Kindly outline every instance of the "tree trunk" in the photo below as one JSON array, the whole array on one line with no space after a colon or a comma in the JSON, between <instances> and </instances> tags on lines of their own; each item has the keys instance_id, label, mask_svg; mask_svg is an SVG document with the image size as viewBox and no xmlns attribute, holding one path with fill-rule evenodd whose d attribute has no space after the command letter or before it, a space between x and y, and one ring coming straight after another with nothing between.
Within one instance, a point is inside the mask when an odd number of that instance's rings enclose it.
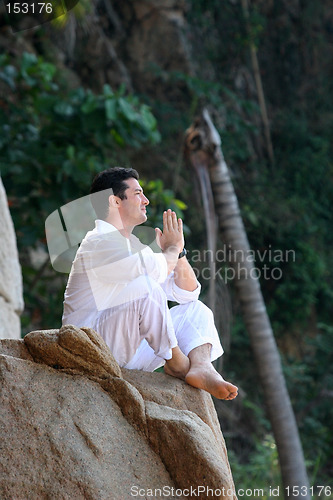
<instances>
[{"instance_id":1,"label":"tree trunk","mask_svg":"<svg viewBox=\"0 0 333 500\"><path fill-rule=\"evenodd\" d=\"M216 217L213 194L208 171L204 166L194 163L193 166L196 172L199 181L202 197L206 228L207 238L207 244L210 255L215 256L216 254L216 234L217 232ZM208 293L208 305L215 315L216 299L216 289L214 281L210 279ZM209 266L211 275L215 275L215 269L216 263L214 258L209 259Z\"/></svg>"},{"instance_id":2,"label":"tree trunk","mask_svg":"<svg viewBox=\"0 0 333 500\"><path fill-rule=\"evenodd\" d=\"M304 460L303 452L294 415L282 370L279 354L262 295L259 282L255 274L254 262L249 259L250 249L247 237L240 213L238 202L232 184L227 166L222 153L220 136L211 121L206 109L202 114L186 132L185 143L185 154L188 162L197 169L199 165L209 171L221 236L228 250L229 262L235 273L235 286L238 295L245 324L249 334L265 399L268 414L272 427L278 451L285 498L292 498L298 494L293 494L293 487L306 487L300 492L308 494L301 497L310 500L309 485Z\"/></svg>"}]
</instances>

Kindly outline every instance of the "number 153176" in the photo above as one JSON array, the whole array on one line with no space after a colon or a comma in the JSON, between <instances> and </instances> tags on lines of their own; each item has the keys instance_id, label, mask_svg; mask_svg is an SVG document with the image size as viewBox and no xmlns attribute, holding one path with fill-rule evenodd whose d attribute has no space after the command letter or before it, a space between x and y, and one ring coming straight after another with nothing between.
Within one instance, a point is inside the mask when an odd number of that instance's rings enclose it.
<instances>
[{"instance_id":1,"label":"number 153176","mask_svg":"<svg viewBox=\"0 0 333 500\"><path fill-rule=\"evenodd\" d=\"M292 495L293 496L308 496L308 494L311 494L312 496L316 495L318 497L327 497L331 498L332 490L330 486L321 486L317 485L319 486L312 486L308 488L307 486L289 486L285 487L288 496Z\"/></svg>"},{"instance_id":2,"label":"number 153176","mask_svg":"<svg viewBox=\"0 0 333 500\"><path fill-rule=\"evenodd\" d=\"M6 4L8 14L45 14L51 14L53 11L53 7L52 3L45 3L41 2L31 3L23 3L15 2Z\"/></svg>"}]
</instances>

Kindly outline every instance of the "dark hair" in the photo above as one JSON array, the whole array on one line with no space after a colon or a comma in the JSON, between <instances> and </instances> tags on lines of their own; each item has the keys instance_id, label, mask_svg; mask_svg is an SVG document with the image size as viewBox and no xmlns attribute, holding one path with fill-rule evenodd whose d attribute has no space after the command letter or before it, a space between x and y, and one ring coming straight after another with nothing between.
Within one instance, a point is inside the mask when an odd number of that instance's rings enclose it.
<instances>
[{"instance_id":1,"label":"dark hair","mask_svg":"<svg viewBox=\"0 0 333 500\"><path fill-rule=\"evenodd\" d=\"M109 203L108 202L109 196L113 194L121 199L127 199L125 192L129 185L124 181L131 178L138 180L139 176L138 172L134 169L130 168L114 167L105 170L96 175L92 183L90 190L90 194L101 192L100 196L91 196L91 202L98 218L105 219L108 214Z\"/></svg>"}]
</instances>

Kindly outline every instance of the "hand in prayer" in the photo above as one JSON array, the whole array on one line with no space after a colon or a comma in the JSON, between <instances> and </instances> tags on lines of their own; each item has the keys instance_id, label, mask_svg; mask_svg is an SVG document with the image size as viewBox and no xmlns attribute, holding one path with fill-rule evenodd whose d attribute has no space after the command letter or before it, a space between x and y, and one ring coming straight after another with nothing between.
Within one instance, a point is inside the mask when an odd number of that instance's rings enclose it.
<instances>
[{"instance_id":1,"label":"hand in prayer","mask_svg":"<svg viewBox=\"0 0 333 500\"><path fill-rule=\"evenodd\" d=\"M156 237L157 243L164 252L170 249L175 249L179 253L183 250L184 246L183 224L180 218L177 219L176 213L170 209L169 209L163 213L163 233L159 228L155 228Z\"/></svg>"}]
</instances>

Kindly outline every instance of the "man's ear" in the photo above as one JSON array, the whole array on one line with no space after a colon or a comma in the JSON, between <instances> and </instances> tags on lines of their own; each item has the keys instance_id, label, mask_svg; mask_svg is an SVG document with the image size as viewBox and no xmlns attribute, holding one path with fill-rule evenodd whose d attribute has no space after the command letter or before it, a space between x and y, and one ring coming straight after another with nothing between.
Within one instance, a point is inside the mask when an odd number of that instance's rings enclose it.
<instances>
[{"instance_id":1,"label":"man's ear","mask_svg":"<svg viewBox=\"0 0 333 500\"><path fill-rule=\"evenodd\" d=\"M110 195L109 198L109 207L115 208L119 208L120 206L121 199L118 197L114 195Z\"/></svg>"}]
</instances>

